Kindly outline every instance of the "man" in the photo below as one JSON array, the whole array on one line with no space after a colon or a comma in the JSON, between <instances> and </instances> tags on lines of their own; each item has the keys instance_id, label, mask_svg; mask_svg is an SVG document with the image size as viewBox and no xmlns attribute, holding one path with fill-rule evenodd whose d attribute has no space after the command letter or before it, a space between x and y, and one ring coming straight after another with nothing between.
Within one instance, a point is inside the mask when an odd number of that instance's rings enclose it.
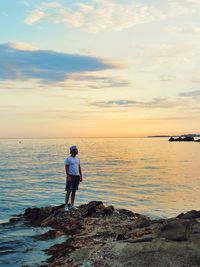
<instances>
[{"instance_id":1,"label":"man","mask_svg":"<svg viewBox=\"0 0 200 267\"><path fill-rule=\"evenodd\" d=\"M66 175L66 186L65 207L65 211L68 211L72 209L75 209L74 204L75 200L76 190L78 190L79 182L82 182L82 173L80 163L80 159L77 157L78 151L77 147L73 145L73 146L70 147L70 156L69 156L64 160ZM71 204L67 203L69 202L70 195L71 193Z\"/></svg>"}]
</instances>

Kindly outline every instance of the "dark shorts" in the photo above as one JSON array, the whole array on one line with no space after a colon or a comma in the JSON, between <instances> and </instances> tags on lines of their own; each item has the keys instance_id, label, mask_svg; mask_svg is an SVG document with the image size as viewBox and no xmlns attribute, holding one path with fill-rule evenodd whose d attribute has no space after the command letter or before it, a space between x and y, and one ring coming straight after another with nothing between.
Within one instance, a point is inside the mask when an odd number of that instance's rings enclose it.
<instances>
[{"instance_id":1,"label":"dark shorts","mask_svg":"<svg viewBox=\"0 0 200 267\"><path fill-rule=\"evenodd\" d=\"M71 181L67 181L65 190L68 192L76 192L74 191L78 190L78 188L80 180L80 176L76 175L77 176L73 175L70 175L71 179L72 177Z\"/></svg>"}]
</instances>

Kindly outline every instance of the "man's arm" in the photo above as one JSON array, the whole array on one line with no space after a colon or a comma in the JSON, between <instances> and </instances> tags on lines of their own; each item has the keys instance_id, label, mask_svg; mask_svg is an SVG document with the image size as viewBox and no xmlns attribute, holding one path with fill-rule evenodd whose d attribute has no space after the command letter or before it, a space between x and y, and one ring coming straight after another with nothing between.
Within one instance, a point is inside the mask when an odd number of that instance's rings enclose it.
<instances>
[{"instance_id":1,"label":"man's arm","mask_svg":"<svg viewBox=\"0 0 200 267\"><path fill-rule=\"evenodd\" d=\"M82 178L82 173L81 166L79 164L79 169L80 177L80 181L81 183L83 179Z\"/></svg>"},{"instance_id":2,"label":"man's arm","mask_svg":"<svg viewBox=\"0 0 200 267\"><path fill-rule=\"evenodd\" d=\"M69 174L69 165L65 165L65 168L67 181L71 181L71 178Z\"/></svg>"}]
</instances>

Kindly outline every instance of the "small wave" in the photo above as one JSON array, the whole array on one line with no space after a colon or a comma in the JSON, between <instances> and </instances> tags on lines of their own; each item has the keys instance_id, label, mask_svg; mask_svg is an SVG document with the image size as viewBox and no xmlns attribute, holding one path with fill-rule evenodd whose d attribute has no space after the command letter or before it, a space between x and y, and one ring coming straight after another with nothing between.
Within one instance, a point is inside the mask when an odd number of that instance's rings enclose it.
<instances>
[{"instance_id":1,"label":"small wave","mask_svg":"<svg viewBox=\"0 0 200 267\"><path fill-rule=\"evenodd\" d=\"M147 166L145 167L144 168L144 169L151 170L157 170L161 168L157 166Z\"/></svg>"},{"instance_id":2,"label":"small wave","mask_svg":"<svg viewBox=\"0 0 200 267\"><path fill-rule=\"evenodd\" d=\"M0 171L3 172L11 172L18 171L18 168L0 168Z\"/></svg>"}]
</instances>

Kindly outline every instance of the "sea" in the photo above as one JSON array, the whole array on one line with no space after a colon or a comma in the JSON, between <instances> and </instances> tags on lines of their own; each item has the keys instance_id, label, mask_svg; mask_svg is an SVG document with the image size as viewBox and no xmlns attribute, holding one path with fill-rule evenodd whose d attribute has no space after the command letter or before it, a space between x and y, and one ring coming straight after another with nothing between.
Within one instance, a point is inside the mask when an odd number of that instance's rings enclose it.
<instances>
[{"instance_id":1,"label":"sea","mask_svg":"<svg viewBox=\"0 0 200 267\"><path fill-rule=\"evenodd\" d=\"M37 266L48 258L42 250L55 243L63 242L65 237L46 242L37 240L33 237L50 229L35 227L27 227L20 222L13 225L8 224L9 218L18 214L22 214L27 207L40 207L52 205L59 205L64 203L66 178L63 161L69 152L69 146L74 145L78 146L83 175L83 181L80 185L76 198L76 207L94 200L103 201L104 205L112 205L116 208L122 208L146 215L152 218L168 218L193 209L200 210L200 143L194 142L168 142L168 138L65 138L61 139L0 139L0 267L14 266Z\"/></svg>"}]
</instances>

